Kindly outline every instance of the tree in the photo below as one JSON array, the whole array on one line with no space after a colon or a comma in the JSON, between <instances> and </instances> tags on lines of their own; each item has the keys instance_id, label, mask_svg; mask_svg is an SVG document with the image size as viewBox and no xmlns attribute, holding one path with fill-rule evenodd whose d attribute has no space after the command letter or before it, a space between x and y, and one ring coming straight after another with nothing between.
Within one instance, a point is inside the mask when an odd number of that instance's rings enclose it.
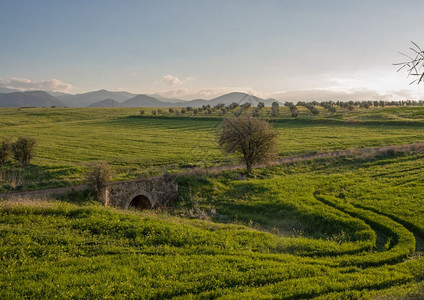
<instances>
[{"instance_id":1,"label":"tree","mask_svg":"<svg viewBox=\"0 0 424 300\"><path fill-rule=\"evenodd\" d=\"M17 141L11 145L11 147L15 160L16 160L24 167L29 165L32 158L33 158L37 142L34 138L28 137L19 137Z\"/></svg>"},{"instance_id":2,"label":"tree","mask_svg":"<svg viewBox=\"0 0 424 300\"><path fill-rule=\"evenodd\" d=\"M424 64L424 52L417 44L412 41L413 47L408 48L413 51L413 56L405 55L407 54L402 53L400 53L408 58L408 60L403 62L394 64L395 65L400 66L400 68L396 71L399 71L405 68L406 69L408 73L408 77L413 76L417 78L410 83L411 84L416 83L418 84L422 82L424 82L424 70L423 72Z\"/></svg>"},{"instance_id":3,"label":"tree","mask_svg":"<svg viewBox=\"0 0 424 300\"><path fill-rule=\"evenodd\" d=\"M0 147L0 165L4 165L7 162L10 155L11 149L11 144L9 140L7 139L5 139L1 142Z\"/></svg>"},{"instance_id":4,"label":"tree","mask_svg":"<svg viewBox=\"0 0 424 300\"><path fill-rule=\"evenodd\" d=\"M280 113L279 112L279 103L275 101L276 102L272 102L271 115L273 117L278 117Z\"/></svg>"},{"instance_id":5,"label":"tree","mask_svg":"<svg viewBox=\"0 0 424 300\"><path fill-rule=\"evenodd\" d=\"M247 174L250 174L254 164L266 162L276 157L277 151L277 133L268 122L256 118L248 117L244 117L240 118L231 118L225 119L219 134L219 145L222 150L227 153L236 153L241 154L243 160L246 165L246 170Z\"/></svg>"},{"instance_id":6,"label":"tree","mask_svg":"<svg viewBox=\"0 0 424 300\"><path fill-rule=\"evenodd\" d=\"M97 200L101 200L102 193L107 184L110 180L112 176L112 173L109 165L105 162L94 162L88 165L89 171L87 175L87 180L91 187Z\"/></svg>"}]
</instances>

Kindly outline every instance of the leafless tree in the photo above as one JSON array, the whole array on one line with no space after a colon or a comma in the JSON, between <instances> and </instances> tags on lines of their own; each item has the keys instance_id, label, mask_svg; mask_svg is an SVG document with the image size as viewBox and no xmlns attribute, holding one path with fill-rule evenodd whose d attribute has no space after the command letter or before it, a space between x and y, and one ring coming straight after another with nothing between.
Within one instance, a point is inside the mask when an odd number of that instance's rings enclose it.
<instances>
[{"instance_id":1,"label":"leafless tree","mask_svg":"<svg viewBox=\"0 0 424 300\"><path fill-rule=\"evenodd\" d=\"M408 58L408 60L404 62L398 63L393 64L401 67L396 71L399 71L403 69L406 69L408 73L408 77L413 75L416 79L411 82L410 84L416 83L418 84L422 82L424 82L424 70L423 72L424 64L424 52L417 44L412 41L413 47L408 48L413 52L412 56L402 53L401 54Z\"/></svg>"},{"instance_id":2,"label":"leafless tree","mask_svg":"<svg viewBox=\"0 0 424 300\"><path fill-rule=\"evenodd\" d=\"M277 133L267 121L256 118L245 116L247 117L225 119L219 134L219 145L224 152L229 153L237 153L242 155L244 163L246 164L247 174L250 174L254 164L266 162L276 157L277 151Z\"/></svg>"}]
</instances>

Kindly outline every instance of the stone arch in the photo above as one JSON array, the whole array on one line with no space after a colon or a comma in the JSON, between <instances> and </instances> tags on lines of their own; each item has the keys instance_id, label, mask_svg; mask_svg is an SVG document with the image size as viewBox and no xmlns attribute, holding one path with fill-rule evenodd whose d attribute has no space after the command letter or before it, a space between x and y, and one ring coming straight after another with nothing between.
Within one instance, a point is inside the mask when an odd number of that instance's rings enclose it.
<instances>
[{"instance_id":1,"label":"stone arch","mask_svg":"<svg viewBox=\"0 0 424 300\"><path fill-rule=\"evenodd\" d=\"M152 207L150 200L145 196L143 195L139 195L135 197L130 201L129 208L133 208L141 210L146 209L151 209Z\"/></svg>"},{"instance_id":2,"label":"stone arch","mask_svg":"<svg viewBox=\"0 0 424 300\"><path fill-rule=\"evenodd\" d=\"M144 191L140 192L132 193L130 197L129 196L128 201L125 206L126 209L130 208L143 209L149 209L154 207L156 203L153 198L150 194Z\"/></svg>"}]
</instances>

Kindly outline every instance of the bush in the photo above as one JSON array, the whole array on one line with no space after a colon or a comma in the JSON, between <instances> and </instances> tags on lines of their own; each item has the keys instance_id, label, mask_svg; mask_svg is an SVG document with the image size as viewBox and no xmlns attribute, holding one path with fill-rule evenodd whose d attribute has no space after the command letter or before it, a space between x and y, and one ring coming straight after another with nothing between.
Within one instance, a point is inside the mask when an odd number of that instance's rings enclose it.
<instances>
[{"instance_id":1,"label":"bush","mask_svg":"<svg viewBox=\"0 0 424 300\"><path fill-rule=\"evenodd\" d=\"M87 176L87 181L91 186L95 196L97 200L101 200L103 190L112 177L112 173L109 165L105 162L94 162L88 165L90 170Z\"/></svg>"},{"instance_id":2,"label":"bush","mask_svg":"<svg viewBox=\"0 0 424 300\"><path fill-rule=\"evenodd\" d=\"M9 140L5 139L6 140L3 140L0 146L0 165L4 165L7 162L11 152L11 144Z\"/></svg>"},{"instance_id":3,"label":"bush","mask_svg":"<svg viewBox=\"0 0 424 300\"><path fill-rule=\"evenodd\" d=\"M19 137L17 141L11 145L11 149L13 153L15 160L19 162L23 167L29 165L32 158L33 158L37 142L34 138L28 137Z\"/></svg>"},{"instance_id":4,"label":"bush","mask_svg":"<svg viewBox=\"0 0 424 300\"><path fill-rule=\"evenodd\" d=\"M140 110L140 115L144 115L145 114L145 110Z\"/></svg>"}]
</instances>

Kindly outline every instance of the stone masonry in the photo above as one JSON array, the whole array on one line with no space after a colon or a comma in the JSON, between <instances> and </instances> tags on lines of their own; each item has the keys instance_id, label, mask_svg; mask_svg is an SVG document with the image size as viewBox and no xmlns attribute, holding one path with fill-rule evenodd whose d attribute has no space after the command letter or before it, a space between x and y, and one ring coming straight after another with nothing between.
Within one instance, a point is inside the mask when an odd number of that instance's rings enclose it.
<instances>
[{"instance_id":1,"label":"stone masonry","mask_svg":"<svg viewBox=\"0 0 424 300\"><path fill-rule=\"evenodd\" d=\"M103 193L103 203L108 206L125 209L128 209L132 201L139 196L145 196L149 201L153 209L156 206L165 206L168 202L176 200L178 196L178 183L174 181L172 177L164 175L166 176L146 178L130 181L113 182L108 184Z\"/></svg>"}]
</instances>

